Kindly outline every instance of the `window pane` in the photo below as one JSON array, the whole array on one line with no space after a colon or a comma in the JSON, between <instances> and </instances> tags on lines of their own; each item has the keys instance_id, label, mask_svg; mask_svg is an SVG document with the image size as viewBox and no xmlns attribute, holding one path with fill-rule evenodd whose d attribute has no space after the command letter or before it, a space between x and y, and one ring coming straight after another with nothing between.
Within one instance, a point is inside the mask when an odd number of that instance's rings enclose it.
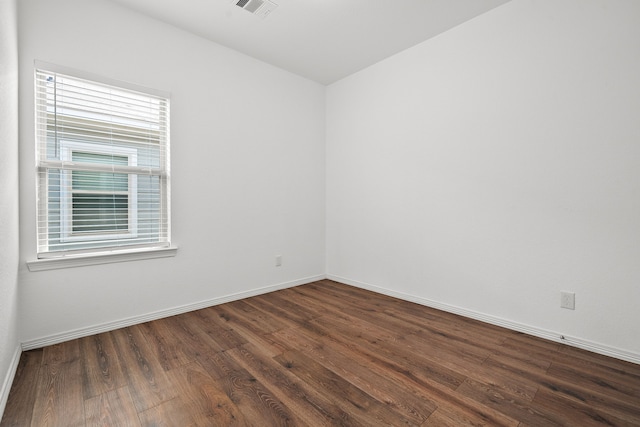
<instances>
[{"instance_id":1,"label":"window pane","mask_svg":"<svg viewBox=\"0 0 640 427\"><path fill-rule=\"evenodd\" d=\"M106 232L128 231L128 195L81 194L73 194L73 233Z\"/></svg>"},{"instance_id":2,"label":"window pane","mask_svg":"<svg viewBox=\"0 0 640 427\"><path fill-rule=\"evenodd\" d=\"M128 175L120 173L99 172L73 171L72 174L72 188L74 191L79 190L100 191L123 192L128 192Z\"/></svg>"},{"instance_id":3,"label":"window pane","mask_svg":"<svg viewBox=\"0 0 640 427\"><path fill-rule=\"evenodd\" d=\"M121 155L103 154L91 152L83 152L74 150L72 153L72 160L77 162L96 163L103 164L124 165L128 165L128 157Z\"/></svg>"}]
</instances>

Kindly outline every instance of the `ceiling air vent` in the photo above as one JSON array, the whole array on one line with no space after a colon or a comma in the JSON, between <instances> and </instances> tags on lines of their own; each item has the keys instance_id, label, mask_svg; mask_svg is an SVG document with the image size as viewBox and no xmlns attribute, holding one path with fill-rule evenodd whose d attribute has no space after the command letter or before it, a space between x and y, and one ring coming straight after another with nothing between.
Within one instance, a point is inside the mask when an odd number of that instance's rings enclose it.
<instances>
[{"instance_id":1,"label":"ceiling air vent","mask_svg":"<svg viewBox=\"0 0 640 427\"><path fill-rule=\"evenodd\" d=\"M271 13L279 5L269 0L234 0L235 4L245 10L255 15L264 17Z\"/></svg>"}]
</instances>

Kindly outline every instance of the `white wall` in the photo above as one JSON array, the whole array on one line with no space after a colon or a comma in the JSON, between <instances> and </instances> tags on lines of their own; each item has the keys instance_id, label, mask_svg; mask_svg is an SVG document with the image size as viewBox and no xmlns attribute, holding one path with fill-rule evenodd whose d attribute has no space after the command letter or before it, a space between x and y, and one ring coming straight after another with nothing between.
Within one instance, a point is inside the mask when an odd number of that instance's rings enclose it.
<instances>
[{"instance_id":1,"label":"white wall","mask_svg":"<svg viewBox=\"0 0 640 427\"><path fill-rule=\"evenodd\" d=\"M325 87L140 15L105 0L21 0L19 7L21 170L21 339L27 342L198 302L213 300L269 286L284 286L324 275L324 195ZM173 241L180 248L176 257L171 258L29 273L24 263L35 258L35 208L33 98L33 63L36 59L152 88L171 92L171 132ZM275 268L275 255L283 255L283 267Z\"/></svg>"},{"instance_id":2,"label":"white wall","mask_svg":"<svg viewBox=\"0 0 640 427\"><path fill-rule=\"evenodd\" d=\"M0 0L0 255L0 419L4 410L19 353L19 341L17 317L18 297L18 259L19 241L18 228L19 224L18 215L18 63L16 0Z\"/></svg>"},{"instance_id":3,"label":"white wall","mask_svg":"<svg viewBox=\"0 0 640 427\"><path fill-rule=\"evenodd\" d=\"M515 0L441 35L330 86L327 97L327 272L331 277L428 302L433 302L542 332L547 331L630 355L640 361L640 14L640 2L633 0ZM576 291L576 311L560 309L560 290Z\"/></svg>"}]
</instances>

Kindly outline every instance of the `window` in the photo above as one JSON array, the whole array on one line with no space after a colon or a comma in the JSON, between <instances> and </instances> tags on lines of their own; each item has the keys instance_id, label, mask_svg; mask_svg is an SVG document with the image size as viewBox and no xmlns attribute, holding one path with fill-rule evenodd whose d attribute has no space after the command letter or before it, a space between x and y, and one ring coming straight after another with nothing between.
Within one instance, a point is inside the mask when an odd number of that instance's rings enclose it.
<instances>
[{"instance_id":1,"label":"window","mask_svg":"<svg viewBox=\"0 0 640 427\"><path fill-rule=\"evenodd\" d=\"M122 87L118 87L55 72L36 69L36 123L38 208L37 213L38 235L38 258L48 258L170 246L168 121L169 103L167 98Z\"/></svg>"},{"instance_id":2,"label":"window","mask_svg":"<svg viewBox=\"0 0 640 427\"><path fill-rule=\"evenodd\" d=\"M70 170L61 173L60 200L62 240L67 242L74 241L88 241L98 239L120 239L137 237L137 176L132 174ZM63 161L103 164L113 164L123 166L137 166L137 150L129 148L112 146L61 141L61 157Z\"/></svg>"}]
</instances>

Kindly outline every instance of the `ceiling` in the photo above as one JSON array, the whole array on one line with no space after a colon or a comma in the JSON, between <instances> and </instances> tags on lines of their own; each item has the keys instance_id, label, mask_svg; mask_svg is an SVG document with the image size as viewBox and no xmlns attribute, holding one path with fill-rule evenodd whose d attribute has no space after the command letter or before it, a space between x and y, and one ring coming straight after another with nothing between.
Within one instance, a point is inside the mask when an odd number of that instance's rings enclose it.
<instances>
[{"instance_id":1,"label":"ceiling","mask_svg":"<svg viewBox=\"0 0 640 427\"><path fill-rule=\"evenodd\" d=\"M259 17L237 6L237 0L110 0L122 5L263 61L323 84L329 84L432 37L505 3L510 0L272 0L279 6L266 17Z\"/></svg>"}]
</instances>

